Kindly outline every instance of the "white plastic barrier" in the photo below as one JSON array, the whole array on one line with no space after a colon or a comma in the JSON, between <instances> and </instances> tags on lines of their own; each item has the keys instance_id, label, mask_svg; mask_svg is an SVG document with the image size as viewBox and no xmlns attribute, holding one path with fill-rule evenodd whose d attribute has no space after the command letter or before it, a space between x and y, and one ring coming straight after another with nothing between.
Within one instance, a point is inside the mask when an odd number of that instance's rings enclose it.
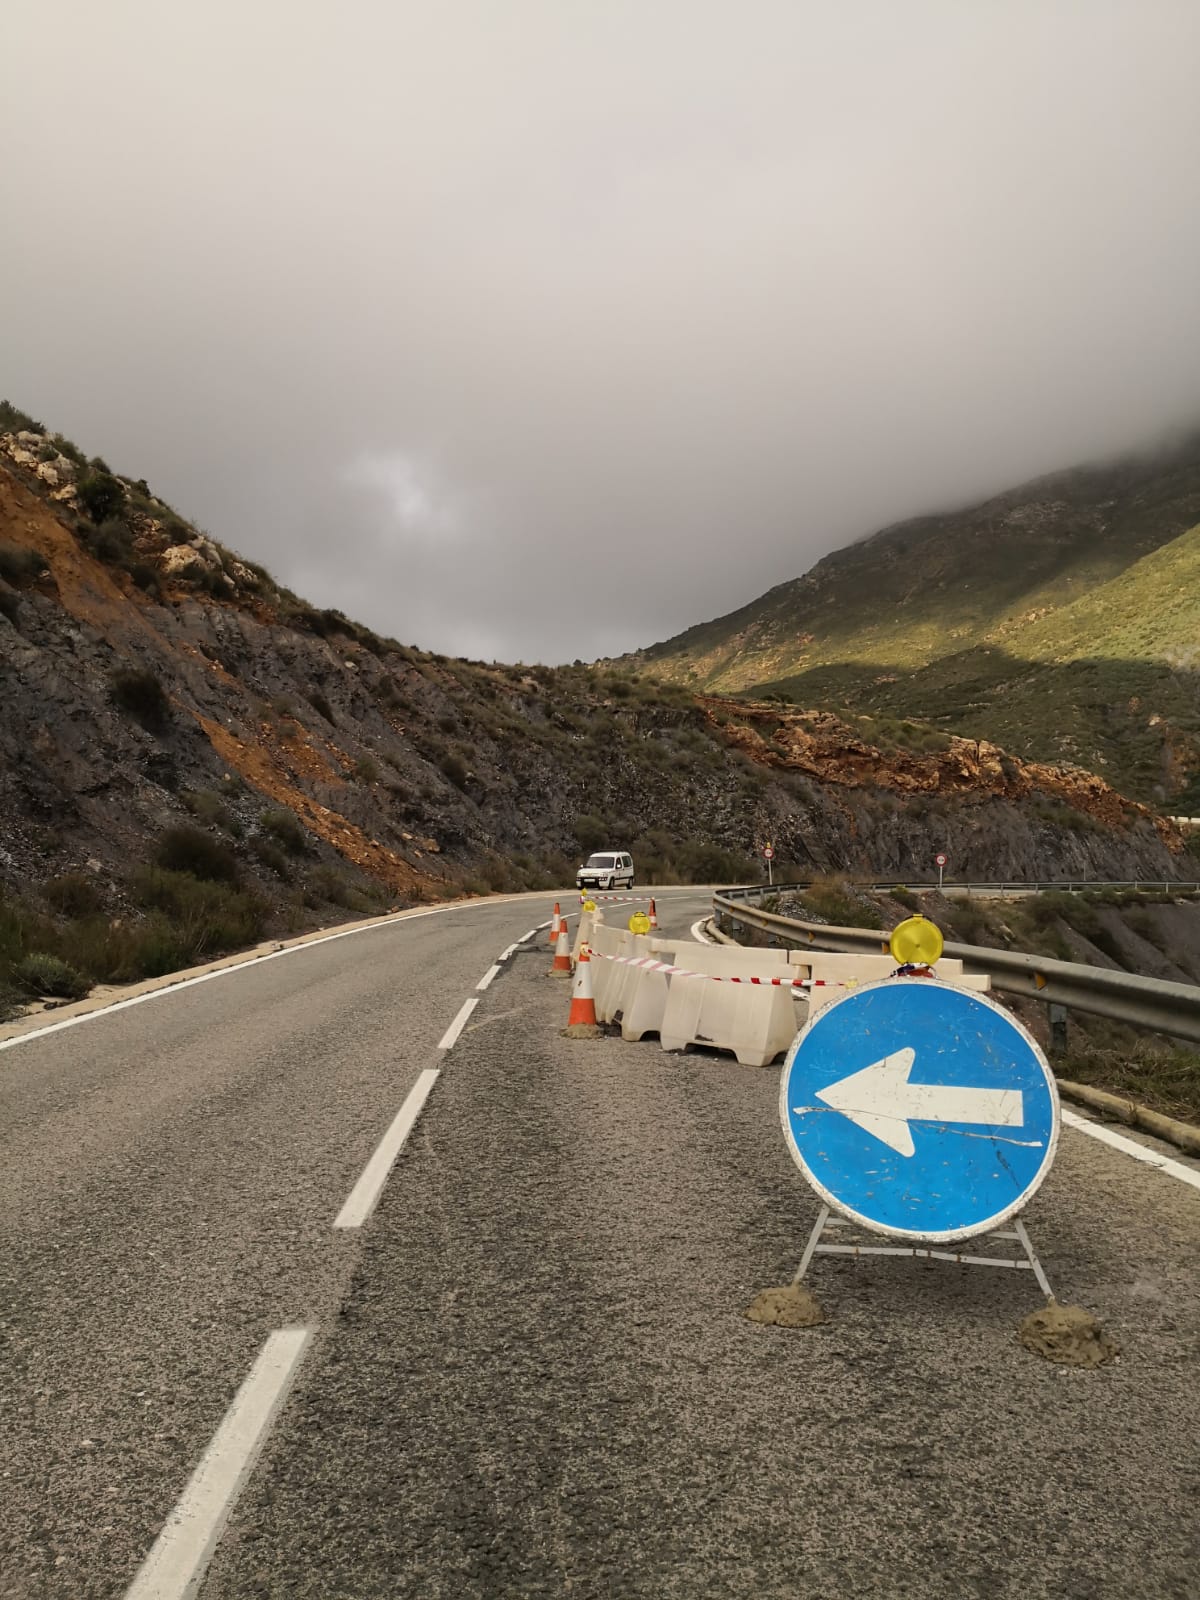
<instances>
[{"instance_id":1,"label":"white plastic barrier","mask_svg":"<svg viewBox=\"0 0 1200 1600\"><path fill-rule=\"evenodd\" d=\"M640 986L645 969L619 963L606 963L616 966L616 979L607 999L613 1022L626 1015ZM647 936L630 935L628 947L621 953L636 958L650 958L669 963L675 963L677 942L661 940ZM657 1031L659 1025L657 1021L643 1031Z\"/></svg>"},{"instance_id":2,"label":"white plastic barrier","mask_svg":"<svg viewBox=\"0 0 1200 1600\"><path fill-rule=\"evenodd\" d=\"M683 1050L693 1043L731 1050L741 1065L764 1066L789 1047L797 1031L795 1008L790 987L707 981L703 978L672 977L659 1035L664 1050ZM787 951L687 945L685 966L714 977L786 974Z\"/></svg>"},{"instance_id":3,"label":"white plastic barrier","mask_svg":"<svg viewBox=\"0 0 1200 1600\"><path fill-rule=\"evenodd\" d=\"M624 969L613 961L600 959L595 962L592 973L594 995L598 1021L605 1023L611 1022L614 1016L613 1001L620 987L619 975ZM634 937L627 930L606 926L598 921L593 926L592 949L600 956L616 956L628 954Z\"/></svg>"},{"instance_id":4,"label":"white plastic barrier","mask_svg":"<svg viewBox=\"0 0 1200 1600\"><path fill-rule=\"evenodd\" d=\"M829 953L808 951L789 952L789 963L798 968L809 968L808 977L826 982L853 979L861 983L876 981L890 977L898 964L890 954ZM950 978L960 975L963 970L962 959L944 957L937 962L936 971L939 977Z\"/></svg>"},{"instance_id":5,"label":"white plastic barrier","mask_svg":"<svg viewBox=\"0 0 1200 1600\"><path fill-rule=\"evenodd\" d=\"M623 986L621 1011L622 1039L635 1042L649 1033L661 1033L672 982L689 980L670 978L667 974L644 968L624 968L630 975ZM673 943L647 939L648 953L665 962L687 966L694 946L689 942Z\"/></svg>"},{"instance_id":6,"label":"white plastic barrier","mask_svg":"<svg viewBox=\"0 0 1200 1600\"><path fill-rule=\"evenodd\" d=\"M574 962L578 962L580 948L584 942L591 944L593 931L596 924L604 922L604 913L598 910L593 912L583 911L580 915L575 939L572 949L572 958Z\"/></svg>"},{"instance_id":7,"label":"white plastic barrier","mask_svg":"<svg viewBox=\"0 0 1200 1600\"><path fill-rule=\"evenodd\" d=\"M807 1017L809 1021L827 1006L844 995L861 987L864 983L879 981L879 976L886 977L890 974L883 974L857 980L850 978L843 981L825 981L804 992L808 995L808 1010ZM991 980L986 974L949 973L942 970L946 962L939 961L935 970L937 977L955 987L978 992L990 992Z\"/></svg>"}]
</instances>

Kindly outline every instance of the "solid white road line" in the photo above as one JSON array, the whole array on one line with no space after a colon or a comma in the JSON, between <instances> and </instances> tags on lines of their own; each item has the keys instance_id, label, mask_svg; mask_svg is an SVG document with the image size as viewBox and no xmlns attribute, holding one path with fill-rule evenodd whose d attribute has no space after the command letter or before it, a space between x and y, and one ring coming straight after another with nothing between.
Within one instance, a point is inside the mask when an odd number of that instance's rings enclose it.
<instances>
[{"instance_id":1,"label":"solid white road line","mask_svg":"<svg viewBox=\"0 0 1200 1600\"><path fill-rule=\"evenodd\" d=\"M452 1022L438 1045L438 1049L447 1051L453 1048L471 1014L479 1002L477 998L472 997L466 1001Z\"/></svg>"},{"instance_id":2,"label":"solid white road line","mask_svg":"<svg viewBox=\"0 0 1200 1600\"><path fill-rule=\"evenodd\" d=\"M175 994L187 988L257 967L269 962L316 948L326 943L363 933L389 928L426 917L465 909L461 902L348 929L281 950L250 958L245 961L179 981L46 1026L0 1041L0 1051L114 1014L127 1008Z\"/></svg>"},{"instance_id":3,"label":"solid white road line","mask_svg":"<svg viewBox=\"0 0 1200 1600\"><path fill-rule=\"evenodd\" d=\"M706 918L702 918L693 924L690 931L693 941L701 944L712 945L717 942L704 933Z\"/></svg>"},{"instance_id":4,"label":"solid white road line","mask_svg":"<svg viewBox=\"0 0 1200 1600\"><path fill-rule=\"evenodd\" d=\"M1200 1171L1127 1137L1115 1132L1106 1125L1095 1122L1067 1109L1061 1109L1061 1119L1063 1123L1151 1166L1195 1188L1200 1191Z\"/></svg>"},{"instance_id":5,"label":"solid white road line","mask_svg":"<svg viewBox=\"0 0 1200 1600\"><path fill-rule=\"evenodd\" d=\"M488 971L480 980L476 986L477 992L483 992L489 987L501 970L499 963L490 967Z\"/></svg>"},{"instance_id":6,"label":"solid white road line","mask_svg":"<svg viewBox=\"0 0 1200 1600\"><path fill-rule=\"evenodd\" d=\"M539 930L538 927L530 930L517 941L517 945L524 944L534 938ZM548 926L548 923L541 925Z\"/></svg>"},{"instance_id":7,"label":"solid white road line","mask_svg":"<svg viewBox=\"0 0 1200 1600\"><path fill-rule=\"evenodd\" d=\"M313 1331L307 1326L289 1326L271 1333L184 1491L126 1593L126 1600L190 1600L197 1592L229 1514L252 1469L273 1420L285 1400Z\"/></svg>"},{"instance_id":8,"label":"solid white road line","mask_svg":"<svg viewBox=\"0 0 1200 1600\"><path fill-rule=\"evenodd\" d=\"M333 1224L335 1229L350 1229L362 1226L372 1214L392 1167L414 1126L439 1075L437 1069L423 1069L394 1120L371 1157Z\"/></svg>"}]
</instances>

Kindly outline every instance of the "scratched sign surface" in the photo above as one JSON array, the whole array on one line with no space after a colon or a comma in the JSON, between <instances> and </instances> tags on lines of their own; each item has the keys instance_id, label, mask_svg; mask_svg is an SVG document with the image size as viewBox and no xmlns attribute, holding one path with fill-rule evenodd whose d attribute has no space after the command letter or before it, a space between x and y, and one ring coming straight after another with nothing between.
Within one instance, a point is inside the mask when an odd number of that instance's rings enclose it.
<instances>
[{"instance_id":1,"label":"scratched sign surface","mask_svg":"<svg viewBox=\"0 0 1200 1600\"><path fill-rule=\"evenodd\" d=\"M834 1209L879 1232L931 1243L963 1238L997 1227L1020 1210L1041 1183L1053 1161L1059 1130L1058 1094L1052 1072L1034 1038L992 999L930 979L896 978L861 987L821 1011L792 1044L782 1073L780 1114L789 1149L811 1186Z\"/></svg>"}]
</instances>

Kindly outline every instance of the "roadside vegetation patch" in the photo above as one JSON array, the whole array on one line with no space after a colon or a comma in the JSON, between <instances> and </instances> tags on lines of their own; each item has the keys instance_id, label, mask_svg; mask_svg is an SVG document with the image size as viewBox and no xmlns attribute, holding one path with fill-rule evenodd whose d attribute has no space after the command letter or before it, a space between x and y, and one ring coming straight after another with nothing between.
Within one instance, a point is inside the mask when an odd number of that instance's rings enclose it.
<instances>
[{"instance_id":1,"label":"roadside vegetation patch","mask_svg":"<svg viewBox=\"0 0 1200 1600\"><path fill-rule=\"evenodd\" d=\"M1053 1058L1055 1073L1063 1079L1107 1091L1179 1120L1200 1125L1200 1052L1157 1036L1143 1035L1089 1017L1085 1038L1077 1037L1069 1051Z\"/></svg>"}]
</instances>

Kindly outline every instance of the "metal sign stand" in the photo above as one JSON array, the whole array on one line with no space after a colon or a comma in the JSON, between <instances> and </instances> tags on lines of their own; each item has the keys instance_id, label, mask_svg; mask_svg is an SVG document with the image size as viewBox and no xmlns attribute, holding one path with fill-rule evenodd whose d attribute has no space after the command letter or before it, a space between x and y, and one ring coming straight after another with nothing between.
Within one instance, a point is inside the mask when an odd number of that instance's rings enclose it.
<instances>
[{"instance_id":1,"label":"metal sign stand","mask_svg":"<svg viewBox=\"0 0 1200 1600\"><path fill-rule=\"evenodd\" d=\"M792 1282L796 1284L803 1282L814 1254L909 1256L920 1259L949 1261L964 1266L990 1266L1032 1271L1046 1299L1053 1302L1055 1298L1040 1262L1034 1251L1026 1229L1019 1217L1010 1218L1012 1228L998 1229L978 1237L989 1240L1018 1241L1024 1253L1024 1260L1011 1255L984 1256L917 1245L883 1245L858 1242L857 1236L853 1242L824 1243L822 1238L827 1229L848 1228L858 1234L876 1238L847 1218L834 1215L828 1205L823 1204L809 1237L800 1263Z\"/></svg>"}]
</instances>

